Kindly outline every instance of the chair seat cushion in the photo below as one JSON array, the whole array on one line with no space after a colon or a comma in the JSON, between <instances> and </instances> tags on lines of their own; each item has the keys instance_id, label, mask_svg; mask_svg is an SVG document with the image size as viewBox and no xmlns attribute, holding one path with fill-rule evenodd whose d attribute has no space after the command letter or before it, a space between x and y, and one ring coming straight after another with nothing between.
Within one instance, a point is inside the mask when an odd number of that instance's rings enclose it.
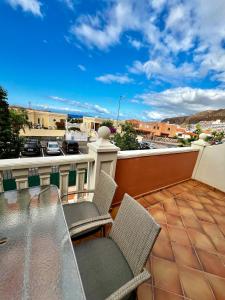
<instances>
[{"instance_id":1,"label":"chair seat cushion","mask_svg":"<svg viewBox=\"0 0 225 300\"><path fill-rule=\"evenodd\" d=\"M100 215L98 210L96 206L93 202L85 201L82 202L69 204L63 206L64 212L68 227L70 228L70 226L74 223L87 219L95 217L97 217ZM75 234L70 238L75 239L80 238L81 236L92 233L93 232L100 229L99 227L96 227L92 228L77 234Z\"/></svg>"},{"instance_id":2,"label":"chair seat cushion","mask_svg":"<svg viewBox=\"0 0 225 300\"><path fill-rule=\"evenodd\" d=\"M81 277L85 292L87 300L101 300L105 299L134 277L132 272L126 260L118 247L114 241L109 238L100 238L98 239L90 240L75 246L74 245L74 249L78 264ZM130 294L126 299L135 299L133 292L131 296Z\"/></svg>"}]
</instances>

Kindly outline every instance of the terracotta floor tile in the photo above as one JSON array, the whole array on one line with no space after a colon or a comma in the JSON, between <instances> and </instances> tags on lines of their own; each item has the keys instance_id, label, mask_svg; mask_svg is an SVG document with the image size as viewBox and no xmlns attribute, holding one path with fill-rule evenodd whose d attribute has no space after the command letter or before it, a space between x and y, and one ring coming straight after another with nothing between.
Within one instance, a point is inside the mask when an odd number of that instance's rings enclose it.
<instances>
[{"instance_id":1,"label":"terracotta floor tile","mask_svg":"<svg viewBox=\"0 0 225 300\"><path fill-rule=\"evenodd\" d=\"M225 198L223 199L216 199L214 200L214 204L218 205L219 206L225 207Z\"/></svg>"},{"instance_id":2,"label":"terracotta floor tile","mask_svg":"<svg viewBox=\"0 0 225 300\"><path fill-rule=\"evenodd\" d=\"M204 196L198 196L199 201L203 204L209 204L213 205L215 203L208 198L210 197Z\"/></svg>"},{"instance_id":3,"label":"terracotta floor tile","mask_svg":"<svg viewBox=\"0 0 225 300\"><path fill-rule=\"evenodd\" d=\"M208 213L215 213L221 215L223 215L223 212L220 210L219 209L217 205L213 204L212 205L210 204L204 204L204 206L207 210L208 211L210 212Z\"/></svg>"},{"instance_id":4,"label":"terracotta floor tile","mask_svg":"<svg viewBox=\"0 0 225 300\"><path fill-rule=\"evenodd\" d=\"M207 222L215 223L214 219L213 218L210 213L204 210L198 210L196 209L194 210L195 214L199 220Z\"/></svg>"},{"instance_id":5,"label":"terracotta floor tile","mask_svg":"<svg viewBox=\"0 0 225 300\"><path fill-rule=\"evenodd\" d=\"M209 281L214 294L216 298L216 300L224 300L225 298L225 279L221 278L211 274L206 274L206 276Z\"/></svg>"},{"instance_id":6,"label":"terracotta floor tile","mask_svg":"<svg viewBox=\"0 0 225 300\"><path fill-rule=\"evenodd\" d=\"M157 241L156 241L152 251L152 254L155 256L173 261L174 261L174 257L172 249L171 244L168 240L162 239L157 239Z\"/></svg>"},{"instance_id":7,"label":"terracotta floor tile","mask_svg":"<svg viewBox=\"0 0 225 300\"><path fill-rule=\"evenodd\" d=\"M184 267L179 267L179 272L182 285L183 286L185 295L189 298L193 300L215 300L215 298L209 285L207 281L202 272L190 268Z\"/></svg>"},{"instance_id":8,"label":"terracotta floor tile","mask_svg":"<svg viewBox=\"0 0 225 300\"><path fill-rule=\"evenodd\" d=\"M215 254L206 252L206 251L198 249L196 249L198 256L205 271L221 277L225 277L225 266L223 265L221 260L219 256Z\"/></svg>"},{"instance_id":9,"label":"terracotta floor tile","mask_svg":"<svg viewBox=\"0 0 225 300\"><path fill-rule=\"evenodd\" d=\"M177 244L176 243L172 243L172 246L175 257L175 260L178 265L188 266L194 268L201 270L202 270L202 266L200 264L195 252L193 248Z\"/></svg>"},{"instance_id":10,"label":"terracotta floor tile","mask_svg":"<svg viewBox=\"0 0 225 300\"><path fill-rule=\"evenodd\" d=\"M177 265L173 262L166 260L154 257L153 256L152 262L153 278L154 286L165 290L171 292L175 293L179 295L183 295L178 272Z\"/></svg>"},{"instance_id":11,"label":"terracotta floor tile","mask_svg":"<svg viewBox=\"0 0 225 300\"><path fill-rule=\"evenodd\" d=\"M225 197L225 193L224 193L220 191L215 191L211 190L207 193L210 197L211 196L217 199L224 199Z\"/></svg>"},{"instance_id":12,"label":"terracotta floor tile","mask_svg":"<svg viewBox=\"0 0 225 300\"><path fill-rule=\"evenodd\" d=\"M190 207L190 204L189 206L188 201L185 200L180 198L176 198L175 200L178 207Z\"/></svg>"},{"instance_id":13,"label":"terracotta floor tile","mask_svg":"<svg viewBox=\"0 0 225 300\"><path fill-rule=\"evenodd\" d=\"M166 212L177 215L181 214L180 213L176 203L174 199L169 199L166 201L164 201L163 205Z\"/></svg>"},{"instance_id":14,"label":"terracotta floor tile","mask_svg":"<svg viewBox=\"0 0 225 300\"><path fill-rule=\"evenodd\" d=\"M158 201L166 201L171 198L173 199L173 195L170 193L166 191L160 191L156 193L151 194L153 195L151 196L156 199Z\"/></svg>"},{"instance_id":15,"label":"terracotta floor tile","mask_svg":"<svg viewBox=\"0 0 225 300\"><path fill-rule=\"evenodd\" d=\"M173 194L173 195L177 195L185 191L184 188L180 187L179 184L174 186L173 186L167 189L167 190Z\"/></svg>"},{"instance_id":16,"label":"terracotta floor tile","mask_svg":"<svg viewBox=\"0 0 225 300\"><path fill-rule=\"evenodd\" d=\"M180 218L179 216L167 213L166 214L167 224L172 225L176 227L183 228L184 226L182 222L181 216Z\"/></svg>"},{"instance_id":17,"label":"terracotta floor tile","mask_svg":"<svg viewBox=\"0 0 225 300\"><path fill-rule=\"evenodd\" d=\"M201 222L200 224L199 220L194 217L186 216L182 216L182 220L185 227L188 228L193 228L199 230L197 231L202 231Z\"/></svg>"},{"instance_id":18,"label":"terracotta floor tile","mask_svg":"<svg viewBox=\"0 0 225 300\"><path fill-rule=\"evenodd\" d=\"M205 250L211 252L209 251L214 252L216 251L215 248L210 240L206 234L202 233L201 232L194 229L188 228L187 231L193 245L197 248Z\"/></svg>"},{"instance_id":19,"label":"terracotta floor tile","mask_svg":"<svg viewBox=\"0 0 225 300\"><path fill-rule=\"evenodd\" d=\"M221 224L225 224L225 217L218 214L212 213L213 218L215 219L216 223L220 225Z\"/></svg>"},{"instance_id":20,"label":"terracotta floor tile","mask_svg":"<svg viewBox=\"0 0 225 300\"><path fill-rule=\"evenodd\" d=\"M190 201L199 202L198 196L194 193L191 191L187 191L189 192L185 192L183 193L178 195L177 197L181 199L183 199L187 201Z\"/></svg>"},{"instance_id":21,"label":"terracotta floor tile","mask_svg":"<svg viewBox=\"0 0 225 300\"><path fill-rule=\"evenodd\" d=\"M173 293L168 292L158 288L154 287L154 300L181 300L185 299L181 296L177 295Z\"/></svg>"},{"instance_id":22,"label":"terracotta floor tile","mask_svg":"<svg viewBox=\"0 0 225 300\"><path fill-rule=\"evenodd\" d=\"M145 195L144 198L149 204L150 205L154 205L158 203L159 201L155 199L152 195L153 194L148 194L150 195Z\"/></svg>"},{"instance_id":23,"label":"terracotta floor tile","mask_svg":"<svg viewBox=\"0 0 225 300\"><path fill-rule=\"evenodd\" d=\"M218 224L216 224L204 222L201 221L200 223L205 233L211 238L217 237L218 238L223 239L224 237L224 236L220 229Z\"/></svg>"},{"instance_id":24,"label":"terracotta floor tile","mask_svg":"<svg viewBox=\"0 0 225 300\"><path fill-rule=\"evenodd\" d=\"M204 209L204 208L201 203L193 201L188 201L188 203L190 206L191 207L194 209L200 209L200 210Z\"/></svg>"},{"instance_id":25,"label":"terracotta floor tile","mask_svg":"<svg viewBox=\"0 0 225 300\"><path fill-rule=\"evenodd\" d=\"M200 184L200 182L192 179L189 180L185 183L187 183L193 187L199 186Z\"/></svg>"},{"instance_id":26,"label":"terracotta floor tile","mask_svg":"<svg viewBox=\"0 0 225 300\"><path fill-rule=\"evenodd\" d=\"M169 234L168 231L167 226L163 224L159 225L161 226L161 230L159 234L158 239L164 239L168 241L170 240Z\"/></svg>"},{"instance_id":27,"label":"terracotta floor tile","mask_svg":"<svg viewBox=\"0 0 225 300\"><path fill-rule=\"evenodd\" d=\"M138 202L145 208L149 207L150 206L148 202L142 197L138 199L137 198L137 202Z\"/></svg>"},{"instance_id":28,"label":"terracotta floor tile","mask_svg":"<svg viewBox=\"0 0 225 300\"><path fill-rule=\"evenodd\" d=\"M218 226L222 233L223 233L223 234L225 238L225 224L219 224Z\"/></svg>"},{"instance_id":29,"label":"terracotta floor tile","mask_svg":"<svg viewBox=\"0 0 225 300\"><path fill-rule=\"evenodd\" d=\"M214 245L218 252L224 255L225 255L225 239L221 239L215 236L211 237L211 239Z\"/></svg>"},{"instance_id":30,"label":"terracotta floor tile","mask_svg":"<svg viewBox=\"0 0 225 300\"><path fill-rule=\"evenodd\" d=\"M164 210L160 208L155 206L152 206L148 208L148 212L152 215L157 222L161 224L166 224L166 218L164 212Z\"/></svg>"},{"instance_id":31,"label":"terracotta floor tile","mask_svg":"<svg viewBox=\"0 0 225 300\"><path fill-rule=\"evenodd\" d=\"M177 243L181 245L187 246L191 246L191 244L187 234L185 230L180 228L172 227L174 226L168 226L168 229L171 241Z\"/></svg>"},{"instance_id":32,"label":"terracotta floor tile","mask_svg":"<svg viewBox=\"0 0 225 300\"><path fill-rule=\"evenodd\" d=\"M196 216L192 208L186 207L179 207L180 215L190 217L195 217L196 219Z\"/></svg>"},{"instance_id":33,"label":"terracotta floor tile","mask_svg":"<svg viewBox=\"0 0 225 300\"><path fill-rule=\"evenodd\" d=\"M153 300L153 295L152 286L148 284L144 283L140 285L137 289L137 296L138 300Z\"/></svg>"}]
</instances>

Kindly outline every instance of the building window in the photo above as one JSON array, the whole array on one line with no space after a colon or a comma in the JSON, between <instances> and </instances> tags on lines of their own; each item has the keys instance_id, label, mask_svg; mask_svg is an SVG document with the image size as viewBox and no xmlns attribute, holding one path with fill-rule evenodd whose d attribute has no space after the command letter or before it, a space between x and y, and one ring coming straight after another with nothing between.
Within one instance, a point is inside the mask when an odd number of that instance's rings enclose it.
<instances>
[{"instance_id":1,"label":"building window","mask_svg":"<svg viewBox=\"0 0 225 300\"><path fill-rule=\"evenodd\" d=\"M157 130L159 130L159 126L157 126Z\"/></svg>"},{"instance_id":2,"label":"building window","mask_svg":"<svg viewBox=\"0 0 225 300\"><path fill-rule=\"evenodd\" d=\"M155 126L152 128L155 129L157 127Z\"/></svg>"},{"instance_id":3,"label":"building window","mask_svg":"<svg viewBox=\"0 0 225 300\"><path fill-rule=\"evenodd\" d=\"M170 131L170 128L168 128L168 131Z\"/></svg>"}]
</instances>

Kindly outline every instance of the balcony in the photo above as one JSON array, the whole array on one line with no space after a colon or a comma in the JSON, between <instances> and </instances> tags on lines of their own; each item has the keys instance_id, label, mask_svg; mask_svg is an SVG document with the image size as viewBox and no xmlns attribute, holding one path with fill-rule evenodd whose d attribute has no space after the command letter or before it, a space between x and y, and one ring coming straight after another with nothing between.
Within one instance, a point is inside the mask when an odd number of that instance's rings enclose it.
<instances>
[{"instance_id":1,"label":"balcony","mask_svg":"<svg viewBox=\"0 0 225 300\"><path fill-rule=\"evenodd\" d=\"M35 170L35 174L39 177L40 186L50 185L52 169L57 168L59 179L59 191L64 201L79 201L79 197L74 199L74 196L64 197L70 189L79 191L86 187L90 189L94 189L101 169L109 173L118 184L118 189L113 200L111 213L114 218L118 210L122 197L125 192L129 194L145 207L161 226L162 230L150 256L147 266L152 276L150 280L139 287L137 292L139 300L152 299L200 299L223 299L225 287L225 174L225 145L209 146L200 140L193 144L192 147L118 152L118 149L107 140L107 136L102 135L98 141L89 145L89 153L85 155L47 158L32 158L0 161L0 192L4 190L4 178L6 171L11 174L19 191L30 185L29 177L31 170ZM73 184L69 182L71 167L76 173Z\"/></svg>"}]
</instances>

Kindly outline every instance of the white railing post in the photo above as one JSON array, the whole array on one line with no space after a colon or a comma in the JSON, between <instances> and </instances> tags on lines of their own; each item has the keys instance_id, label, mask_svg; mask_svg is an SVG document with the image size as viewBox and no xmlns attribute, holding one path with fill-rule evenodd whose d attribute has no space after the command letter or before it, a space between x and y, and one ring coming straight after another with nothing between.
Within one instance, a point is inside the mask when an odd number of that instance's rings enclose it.
<instances>
[{"instance_id":1,"label":"white railing post","mask_svg":"<svg viewBox=\"0 0 225 300\"><path fill-rule=\"evenodd\" d=\"M60 180L60 191L62 196L68 193L68 183L69 175L70 165L66 164L68 165L63 165L59 166Z\"/></svg>"},{"instance_id":2,"label":"white railing post","mask_svg":"<svg viewBox=\"0 0 225 300\"><path fill-rule=\"evenodd\" d=\"M28 188L28 173L29 169L27 168L25 169L16 169L12 170L12 174L15 179L16 183L17 190L19 190L23 189Z\"/></svg>"},{"instance_id":3,"label":"white railing post","mask_svg":"<svg viewBox=\"0 0 225 300\"><path fill-rule=\"evenodd\" d=\"M94 189L98 180L99 175L101 170L103 170L109 174L114 178L115 174L117 158L117 153L120 149L114 145L109 141L109 138L111 133L109 128L105 126L103 126L99 128L98 133L98 138L96 142L90 143L88 145L89 150L89 154L93 157L95 161L93 165L89 168L90 174L87 174L91 177L89 177L90 181L90 187Z\"/></svg>"},{"instance_id":4,"label":"white railing post","mask_svg":"<svg viewBox=\"0 0 225 300\"><path fill-rule=\"evenodd\" d=\"M195 141L191 143L191 147L194 149L198 149L199 151L198 157L192 174L192 178L194 179L196 178L196 174L202 157L205 147L209 145L206 141L205 143L205 138L208 136L204 133L201 133L199 136L199 140Z\"/></svg>"},{"instance_id":5,"label":"white railing post","mask_svg":"<svg viewBox=\"0 0 225 300\"><path fill-rule=\"evenodd\" d=\"M3 172L0 171L0 193L4 191L3 182Z\"/></svg>"},{"instance_id":6,"label":"white railing post","mask_svg":"<svg viewBox=\"0 0 225 300\"><path fill-rule=\"evenodd\" d=\"M85 173L87 168L87 164L85 163L81 163L83 164L77 164L76 167L76 187L77 191L82 191L84 190L85 178ZM77 196L78 201L83 195L82 193L78 193Z\"/></svg>"},{"instance_id":7,"label":"white railing post","mask_svg":"<svg viewBox=\"0 0 225 300\"><path fill-rule=\"evenodd\" d=\"M39 167L38 170L39 175L40 179L40 185L43 186L50 185L50 179L51 171L51 167L49 166L45 166L43 167Z\"/></svg>"}]
</instances>

